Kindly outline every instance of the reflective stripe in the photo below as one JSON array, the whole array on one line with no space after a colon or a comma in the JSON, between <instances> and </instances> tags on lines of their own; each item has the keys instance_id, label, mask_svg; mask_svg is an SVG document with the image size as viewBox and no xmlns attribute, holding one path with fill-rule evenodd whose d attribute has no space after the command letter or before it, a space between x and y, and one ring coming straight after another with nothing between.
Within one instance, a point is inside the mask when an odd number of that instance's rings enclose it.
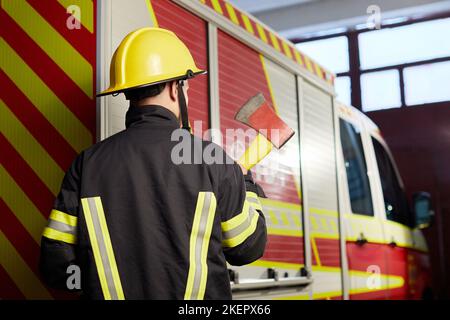
<instances>
[{"instance_id":1,"label":"reflective stripe","mask_svg":"<svg viewBox=\"0 0 450 320\"><path fill-rule=\"evenodd\" d=\"M50 214L49 218L53 220L61 222L66 224L70 226L76 227L77 225L77 217L75 216L70 215L55 209L53 209Z\"/></svg>"},{"instance_id":2,"label":"reflective stripe","mask_svg":"<svg viewBox=\"0 0 450 320\"><path fill-rule=\"evenodd\" d=\"M231 236L230 238L226 237L222 240L222 246L225 247L235 247L241 244L242 243L250 236L254 233L256 229L259 216L259 215L255 210L254 208L251 208L251 214L249 214L249 223L247 227L245 228L241 228L244 229L240 232L236 232L237 235L234 234L234 232L227 232L226 231L225 236Z\"/></svg>"},{"instance_id":3,"label":"reflective stripe","mask_svg":"<svg viewBox=\"0 0 450 320\"><path fill-rule=\"evenodd\" d=\"M256 193L247 191L246 194L246 200L252 203L252 206L256 209L262 211L262 207L258 197Z\"/></svg>"},{"instance_id":4,"label":"reflective stripe","mask_svg":"<svg viewBox=\"0 0 450 320\"><path fill-rule=\"evenodd\" d=\"M90 240L99 277L101 286L105 300L123 300L124 296L116 262L115 259L110 237L102 204L100 197L81 198L82 205Z\"/></svg>"},{"instance_id":5,"label":"reflective stripe","mask_svg":"<svg viewBox=\"0 0 450 320\"><path fill-rule=\"evenodd\" d=\"M44 229L43 236L50 239L64 242L72 244L76 244L76 237L77 217L67 214L58 210L54 209L50 214L47 227Z\"/></svg>"},{"instance_id":6,"label":"reflective stripe","mask_svg":"<svg viewBox=\"0 0 450 320\"><path fill-rule=\"evenodd\" d=\"M57 230L47 227L46 227L43 232L43 236L49 239L65 242L71 244L75 244L76 242L76 236L72 234L61 232Z\"/></svg>"},{"instance_id":7,"label":"reflective stripe","mask_svg":"<svg viewBox=\"0 0 450 320\"><path fill-rule=\"evenodd\" d=\"M262 207L258 198L257 194L253 192L246 192L246 199L243 206L242 212L231 219L227 221L221 223L222 231L222 246L227 247L234 247L240 244L246 240L256 229L257 223L259 216L258 212L255 210L261 210L262 212Z\"/></svg>"},{"instance_id":8,"label":"reflective stripe","mask_svg":"<svg viewBox=\"0 0 450 320\"><path fill-rule=\"evenodd\" d=\"M198 196L190 239L189 271L184 299L188 300L193 299L203 299L205 294L208 270L207 261L207 256L211 234L216 208L216 198L212 192L200 192Z\"/></svg>"}]
</instances>

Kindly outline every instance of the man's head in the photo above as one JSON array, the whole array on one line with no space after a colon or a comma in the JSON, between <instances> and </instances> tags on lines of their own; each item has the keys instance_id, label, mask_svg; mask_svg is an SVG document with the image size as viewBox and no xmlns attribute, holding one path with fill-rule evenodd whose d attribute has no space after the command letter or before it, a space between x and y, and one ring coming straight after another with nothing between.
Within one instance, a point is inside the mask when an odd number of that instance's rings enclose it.
<instances>
[{"instance_id":1,"label":"man's head","mask_svg":"<svg viewBox=\"0 0 450 320\"><path fill-rule=\"evenodd\" d=\"M155 105L159 105L166 108L176 115L177 118L181 121L179 103L179 89L182 88L187 106L188 106L188 93L189 85L188 80L181 80L183 85L179 87L179 80L173 81L130 90L125 92L126 99L130 101L130 105L136 106Z\"/></svg>"},{"instance_id":2,"label":"man's head","mask_svg":"<svg viewBox=\"0 0 450 320\"><path fill-rule=\"evenodd\" d=\"M162 105L173 112L181 120L183 128L189 129L189 124L187 110L187 91L188 87L186 79L190 79L207 71L198 68L187 46L171 31L159 28L142 28L128 34L119 45L112 57L110 71L110 87L96 96L124 93L131 104L136 106L152 104Z\"/></svg>"}]
</instances>

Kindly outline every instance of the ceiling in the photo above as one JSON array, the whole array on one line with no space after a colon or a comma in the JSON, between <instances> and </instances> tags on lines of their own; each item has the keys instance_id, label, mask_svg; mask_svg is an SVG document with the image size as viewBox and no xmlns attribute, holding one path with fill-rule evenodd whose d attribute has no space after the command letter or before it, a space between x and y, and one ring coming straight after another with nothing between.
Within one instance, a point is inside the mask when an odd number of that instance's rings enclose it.
<instances>
[{"instance_id":1,"label":"ceiling","mask_svg":"<svg viewBox=\"0 0 450 320\"><path fill-rule=\"evenodd\" d=\"M264 0L228 0L237 6L237 7L253 14L277 8L281 8L305 3L308 2L320 1L318 0Z\"/></svg>"}]
</instances>

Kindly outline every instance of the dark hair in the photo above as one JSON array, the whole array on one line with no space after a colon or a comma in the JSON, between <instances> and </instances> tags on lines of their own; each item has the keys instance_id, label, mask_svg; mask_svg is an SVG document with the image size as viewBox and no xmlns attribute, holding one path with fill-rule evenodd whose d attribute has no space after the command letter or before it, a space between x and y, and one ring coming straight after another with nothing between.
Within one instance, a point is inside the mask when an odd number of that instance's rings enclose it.
<instances>
[{"instance_id":1,"label":"dark hair","mask_svg":"<svg viewBox=\"0 0 450 320\"><path fill-rule=\"evenodd\" d=\"M166 83L161 83L159 84L153 85L140 88L138 88L126 91L124 93L127 100L131 100L136 101L149 97L153 97L159 95L164 89L166 85Z\"/></svg>"}]
</instances>

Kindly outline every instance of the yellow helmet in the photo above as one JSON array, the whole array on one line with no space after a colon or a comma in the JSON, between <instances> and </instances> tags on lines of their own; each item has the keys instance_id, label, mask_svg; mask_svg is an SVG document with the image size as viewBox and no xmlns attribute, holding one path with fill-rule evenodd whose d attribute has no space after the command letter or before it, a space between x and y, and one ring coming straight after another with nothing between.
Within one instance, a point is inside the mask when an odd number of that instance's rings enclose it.
<instances>
[{"instance_id":1,"label":"yellow helmet","mask_svg":"<svg viewBox=\"0 0 450 320\"><path fill-rule=\"evenodd\" d=\"M131 89L162 83L167 81L191 78L196 75L206 73L206 71L202 70L197 67L191 54L185 44L172 32L166 29L145 27L134 31L128 34L122 41L116 50L112 58L110 68L110 85L108 89L98 94L100 96L122 92Z\"/></svg>"}]
</instances>

